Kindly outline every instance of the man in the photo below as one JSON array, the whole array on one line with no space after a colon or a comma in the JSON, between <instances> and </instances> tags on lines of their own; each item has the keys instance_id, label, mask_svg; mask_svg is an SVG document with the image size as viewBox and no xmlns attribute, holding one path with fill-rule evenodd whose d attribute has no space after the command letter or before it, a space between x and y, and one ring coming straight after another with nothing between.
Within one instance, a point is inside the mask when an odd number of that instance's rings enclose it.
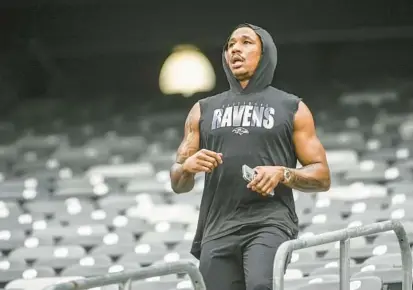
<instances>
[{"instance_id":1,"label":"man","mask_svg":"<svg viewBox=\"0 0 413 290\"><path fill-rule=\"evenodd\" d=\"M277 49L270 34L262 28L246 24L237 27L225 45L223 53L223 64L230 86L230 90L199 101L189 112L185 125L185 136L178 150L176 162L171 169L171 181L173 190L177 193L189 192L193 187L195 173L205 172L205 186L201 203L197 230L191 253L200 260L200 269L208 290L243 290L272 289L272 263L278 247L284 242L297 237L298 221L295 211L292 189L308 192L327 191L330 186L330 174L326 159L325 151L316 134L312 114L304 103L297 97L270 86L277 62ZM242 176L242 164L255 168L256 176L248 185ZM296 170L297 158L304 167Z\"/></svg>"}]
</instances>

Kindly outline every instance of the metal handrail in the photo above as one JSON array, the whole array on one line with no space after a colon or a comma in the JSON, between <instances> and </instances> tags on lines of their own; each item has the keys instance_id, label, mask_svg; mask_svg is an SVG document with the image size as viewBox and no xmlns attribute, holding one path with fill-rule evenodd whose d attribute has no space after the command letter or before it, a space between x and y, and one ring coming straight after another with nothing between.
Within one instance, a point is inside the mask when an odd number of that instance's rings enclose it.
<instances>
[{"instance_id":1,"label":"metal handrail","mask_svg":"<svg viewBox=\"0 0 413 290\"><path fill-rule=\"evenodd\" d=\"M340 290L349 290L350 279L349 268L349 239L389 231L394 231L398 239L401 251L403 277L402 286L402 290L412 290L412 256L407 235L405 230L401 222L396 220L386 221L352 228L348 228L336 231L329 232L317 235L311 237L301 238L284 242L279 248L274 258L273 271L273 289L280 290L284 290L284 276L288 256L295 250L326 244L334 242L340 241Z\"/></svg>"},{"instance_id":2,"label":"metal handrail","mask_svg":"<svg viewBox=\"0 0 413 290\"><path fill-rule=\"evenodd\" d=\"M124 271L126 272L108 274L103 276L93 277L76 280L47 287L43 290L82 290L116 284L123 284L123 290L130 290L131 288L132 281L144 279L152 277L162 276L171 274L186 273L188 274L195 290L207 290L201 274L196 265L190 261L178 261L176 262L166 263L142 268L142 269L134 271Z\"/></svg>"}]
</instances>

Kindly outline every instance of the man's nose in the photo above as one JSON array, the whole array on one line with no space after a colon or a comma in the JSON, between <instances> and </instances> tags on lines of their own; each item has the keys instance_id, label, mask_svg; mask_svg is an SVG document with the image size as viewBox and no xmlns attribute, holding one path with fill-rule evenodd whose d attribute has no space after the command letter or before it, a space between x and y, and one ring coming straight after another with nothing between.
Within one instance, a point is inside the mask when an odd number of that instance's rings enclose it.
<instances>
[{"instance_id":1,"label":"man's nose","mask_svg":"<svg viewBox=\"0 0 413 290\"><path fill-rule=\"evenodd\" d=\"M231 52L232 54L237 53L239 53L241 51L241 47L240 44L236 43L231 47Z\"/></svg>"}]
</instances>

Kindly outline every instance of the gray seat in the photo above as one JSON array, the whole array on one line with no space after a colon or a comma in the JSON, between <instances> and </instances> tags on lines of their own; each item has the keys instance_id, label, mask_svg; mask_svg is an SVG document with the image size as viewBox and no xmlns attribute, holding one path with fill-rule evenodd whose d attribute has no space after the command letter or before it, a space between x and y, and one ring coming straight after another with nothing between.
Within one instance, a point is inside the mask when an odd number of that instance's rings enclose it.
<instances>
[{"instance_id":1,"label":"gray seat","mask_svg":"<svg viewBox=\"0 0 413 290\"><path fill-rule=\"evenodd\" d=\"M400 252L398 253L387 253L382 255L376 256L372 256L365 260L361 266L364 267L372 265L387 265L387 267L393 267L398 268L402 267L402 260Z\"/></svg>"},{"instance_id":2,"label":"gray seat","mask_svg":"<svg viewBox=\"0 0 413 290\"><path fill-rule=\"evenodd\" d=\"M326 153L328 162L332 173L342 173L346 172L351 169L356 168L359 162L359 159L356 151L352 150L344 149L346 150L327 150Z\"/></svg>"},{"instance_id":3,"label":"gray seat","mask_svg":"<svg viewBox=\"0 0 413 290\"><path fill-rule=\"evenodd\" d=\"M10 202L0 201L0 221L3 219L16 218L22 214L23 214L23 212L19 205L15 202Z\"/></svg>"},{"instance_id":4,"label":"gray seat","mask_svg":"<svg viewBox=\"0 0 413 290\"><path fill-rule=\"evenodd\" d=\"M12 258L14 257L6 258L2 257L0 261L0 268L1 270L18 269L23 269L27 267L27 265L26 261L22 258Z\"/></svg>"},{"instance_id":5,"label":"gray seat","mask_svg":"<svg viewBox=\"0 0 413 290\"><path fill-rule=\"evenodd\" d=\"M350 289L369 290L381 290L382 288L382 281L377 277L358 277L360 278L352 279L350 282ZM314 283L303 286L295 289L299 290L339 290L340 288L339 283L337 282L332 281L330 282L326 282Z\"/></svg>"},{"instance_id":6,"label":"gray seat","mask_svg":"<svg viewBox=\"0 0 413 290\"><path fill-rule=\"evenodd\" d=\"M398 160L398 149L396 148L378 148L380 149L370 151L366 151L362 156L363 161L364 160L373 160L381 162L392 163Z\"/></svg>"},{"instance_id":7,"label":"gray seat","mask_svg":"<svg viewBox=\"0 0 413 290\"><path fill-rule=\"evenodd\" d=\"M167 290L172 289L178 285L179 281L177 278L176 281L136 281L132 283L132 289L147 290Z\"/></svg>"},{"instance_id":8,"label":"gray seat","mask_svg":"<svg viewBox=\"0 0 413 290\"><path fill-rule=\"evenodd\" d=\"M398 244L389 244L387 245L366 245L361 247L351 248L350 247L349 256L352 258L358 260L364 260L372 256L374 256L383 255L387 253L392 254L400 253L400 248ZM331 259L338 258L339 254L338 248L326 253L325 258L327 259Z\"/></svg>"},{"instance_id":9,"label":"gray seat","mask_svg":"<svg viewBox=\"0 0 413 290\"><path fill-rule=\"evenodd\" d=\"M71 214L67 212L55 216L54 219L60 222L58 223L66 224L69 226L92 225L100 225L111 226L114 218L118 216L118 212L113 210L105 210L97 209L90 212L88 211L82 211L77 214Z\"/></svg>"},{"instance_id":10,"label":"gray seat","mask_svg":"<svg viewBox=\"0 0 413 290\"><path fill-rule=\"evenodd\" d=\"M94 207L90 201L85 199L80 200L75 198L72 198L64 200L47 200L28 202L24 204L24 208L31 213L41 212L45 214L58 215L62 214L66 212L74 214L77 214L83 211L86 212L90 212L94 210Z\"/></svg>"},{"instance_id":11,"label":"gray seat","mask_svg":"<svg viewBox=\"0 0 413 290\"><path fill-rule=\"evenodd\" d=\"M166 254L166 252L150 252L148 253L128 253L123 255L117 262L118 263L123 265L124 264L139 263L140 266L148 266L154 264L154 263L159 261L163 261L164 258Z\"/></svg>"},{"instance_id":12,"label":"gray seat","mask_svg":"<svg viewBox=\"0 0 413 290\"><path fill-rule=\"evenodd\" d=\"M19 259L23 259L27 261L38 260L36 261L43 260L49 261L51 266L58 262L72 259L78 260L86 255L86 251L82 247L78 246L53 246L55 247L47 246L42 246L34 248L18 248L12 251L9 255L9 259L13 259L15 258Z\"/></svg>"},{"instance_id":13,"label":"gray seat","mask_svg":"<svg viewBox=\"0 0 413 290\"><path fill-rule=\"evenodd\" d=\"M318 282L319 283L334 282L338 282L339 280L339 276L337 275L321 275L319 276L308 277L300 278L294 278L296 279L288 278L286 277L284 281L284 288L287 290L295 290L310 283Z\"/></svg>"},{"instance_id":14,"label":"gray seat","mask_svg":"<svg viewBox=\"0 0 413 290\"><path fill-rule=\"evenodd\" d=\"M108 234L108 230L105 225L97 224L92 225L70 226L65 228L66 230L61 237L62 238L59 244L67 245L72 244L78 244L84 246L92 246L100 243L105 235Z\"/></svg>"},{"instance_id":15,"label":"gray seat","mask_svg":"<svg viewBox=\"0 0 413 290\"><path fill-rule=\"evenodd\" d=\"M339 200L335 200L327 198L320 198L315 200L315 202L314 206L311 211L312 214L333 214L333 213L341 215L349 212L349 207L351 206L347 202Z\"/></svg>"},{"instance_id":16,"label":"gray seat","mask_svg":"<svg viewBox=\"0 0 413 290\"><path fill-rule=\"evenodd\" d=\"M132 217L128 217L123 215L120 215L115 217L112 221L112 225L117 233L126 232L130 232L136 235L140 235L152 229L152 225L148 224L146 221L141 218Z\"/></svg>"},{"instance_id":17,"label":"gray seat","mask_svg":"<svg viewBox=\"0 0 413 290\"><path fill-rule=\"evenodd\" d=\"M94 255L106 255L112 257L118 257L134 251L136 244L137 243L116 243L114 244L107 244L99 245L95 247L91 250L91 254Z\"/></svg>"},{"instance_id":18,"label":"gray seat","mask_svg":"<svg viewBox=\"0 0 413 290\"><path fill-rule=\"evenodd\" d=\"M287 270L295 269L300 271L303 275L303 276L307 276L315 269L324 267L331 262L335 264L337 263L334 261L312 260L314 261L300 262L292 263L287 266Z\"/></svg>"},{"instance_id":19,"label":"gray seat","mask_svg":"<svg viewBox=\"0 0 413 290\"><path fill-rule=\"evenodd\" d=\"M386 209L387 210L367 210L364 212L351 214L346 220L349 224L355 221L361 221L361 222L365 221L364 225L365 224L368 223L372 223L389 220L391 215L390 211Z\"/></svg>"},{"instance_id":20,"label":"gray seat","mask_svg":"<svg viewBox=\"0 0 413 290\"><path fill-rule=\"evenodd\" d=\"M52 155L52 158L56 159L62 166L72 168L76 170L79 169L87 170L89 168L94 165L101 164L105 164L109 161L110 155L108 151L102 148L101 147L99 151L97 148L79 147L68 147L64 148L61 148Z\"/></svg>"},{"instance_id":21,"label":"gray seat","mask_svg":"<svg viewBox=\"0 0 413 290\"><path fill-rule=\"evenodd\" d=\"M110 178L115 179L121 181L127 181L133 178L145 180L146 179L150 179L154 177L155 171L152 165L148 162L143 162L135 163L136 158L130 162L122 164L100 165L92 166L86 173L87 176L101 175L105 178ZM124 158L129 158L123 154L119 154Z\"/></svg>"},{"instance_id":22,"label":"gray seat","mask_svg":"<svg viewBox=\"0 0 413 290\"><path fill-rule=\"evenodd\" d=\"M40 220L44 220L45 218L44 214L40 213L33 213L29 214L27 213L23 213L16 217L12 216L8 216L0 219L0 231L3 230L8 230L12 229L24 231L28 231L32 230L33 226L33 223ZM1 208L0 211L1 213Z\"/></svg>"},{"instance_id":23,"label":"gray seat","mask_svg":"<svg viewBox=\"0 0 413 290\"><path fill-rule=\"evenodd\" d=\"M320 134L320 139L326 149L335 149L333 150L341 149L348 150L350 149L358 151L364 148L365 144L365 140L361 133L355 132L347 132L343 131L338 133Z\"/></svg>"},{"instance_id":24,"label":"gray seat","mask_svg":"<svg viewBox=\"0 0 413 290\"><path fill-rule=\"evenodd\" d=\"M0 232L0 251L5 251L14 249L15 247L19 247L24 245L25 238L25 234L24 231L20 230L10 230L12 231L7 230L3 230L1 231Z\"/></svg>"},{"instance_id":25,"label":"gray seat","mask_svg":"<svg viewBox=\"0 0 413 290\"><path fill-rule=\"evenodd\" d=\"M5 283L18 279L23 278L28 279L44 277L53 277L56 275L54 270L52 268L48 267L34 267L36 268L16 269L11 269L0 271L0 283Z\"/></svg>"},{"instance_id":26,"label":"gray seat","mask_svg":"<svg viewBox=\"0 0 413 290\"><path fill-rule=\"evenodd\" d=\"M126 192L130 194L131 193L158 193L165 192L165 184L162 183L158 181L154 178L149 178L151 179L138 179L136 180L134 179L129 182L126 187Z\"/></svg>"},{"instance_id":27,"label":"gray seat","mask_svg":"<svg viewBox=\"0 0 413 290\"><path fill-rule=\"evenodd\" d=\"M388 165L380 162L369 160L360 162L359 167L347 172L344 177L346 181L350 183L357 182L374 182L374 183L378 182L382 182L387 180L386 171L388 169Z\"/></svg>"},{"instance_id":28,"label":"gray seat","mask_svg":"<svg viewBox=\"0 0 413 290\"><path fill-rule=\"evenodd\" d=\"M172 231L160 232L145 232L141 237L139 241L142 243L147 243L162 242L166 244L176 244L181 241L185 239L186 231L182 230L170 230Z\"/></svg>"},{"instance_id":29,"label":"gray seat","mask_svg":"<svg viewBox=\"0 0 413 290\"><path fill-rule=\"evenodd\" d=\"M111 259L108 256L101 255L97 256L87 256L80 259L78 263L69 266L64 269L61 274L63 276L79 276L81 275L86 277L95 276L99 276L104 275L108 273L112 263Z\"/></svg>"},{"instance_id":30,"label":"gray seat","mask_svg":"<svg viewBox=\"0 0 413 290\"><path fill-rule=\"evenodd\" d=\"M402 272L400 268L392 268L388 267L390 268L382 268L372 271L367 271L355 273L351 278L354 279L360 279L364 277L373 277L371 276L377 277L381 280L383 284L387 285L392 284L399 284L401 287L401 283L403 279ZM396 289L402 289L400 288L402 287L398 288Z\"/></svg>"},{"instance_id":31,"label":"gray seat","mask_svg":"<svg viewBox=\"0 0 413 290\"><path fill-rule=\"evenodd\" d=\"M137 204L136 196L130 195L112 194L110 195L102 198L97 201L97 203L100 209L102 209L106 211L110 210L111 211L116 211L118 212L123 211L135 204Z\"/></svg>"},{"instance_id":32,"label":"gray seat","mask_svg":"<svg viewBox=\"0 0 413 290\"><path fill-rule=\"evenodd\" d=\"M73 277L62 277L58 276L60 277L56 277L36 278L27 280L25 279L17 279L12 281L6 285L6 290L23 290L27 289L34 290L41 290L50 289L50 286L55 285L58 283L62 283L76 280L84 278L81 276ZM118 290L118 285L111 285L109 286L105 286L100 288L100 290Z\"/></svg>"},{"instance_id":33,"label":"gray seat","mask_svg":"<svg viewBox=\"0 0 413 290\"><path fill-rule=\"evenodd\" d=\"M331 267L325 268L327 267L321 267L323 268L318 268L309 273L309 276L329 275L339 275L340 273L340 268L338 267ZM359 265L351 265L349 268L350 275L360 272L361 268L361 266Z\"/></svg>"},{"instance_id":34,"label":"gray seat","mask_svg":"<svg viewBox=\"0 0 413 290\"><path fill-rule=\"evenodd\" d=\"M65 137L57 135L48 135L44 136L34 135L26 135L18 140L16 143L16 148L17 146L19 152L21 153L33 151L36 152L40 156L49 156L62 144L66 143L68 141Z\"/></svg>"},{"instance_id":35,"label":"gray seat","mask_svg":"<svg viewBox=\"0 0 413 290\"><path fill-rule=\"evenodd\" d=\"M119 264L125 264L138 263L142 266L153 264L153 263L164 259L165 255L168 253L167 248L164 243L159 242L148 244L142 243L138 243L135 247L134 252L126 253L116 262Z\"/></svg>"}]
</instances>

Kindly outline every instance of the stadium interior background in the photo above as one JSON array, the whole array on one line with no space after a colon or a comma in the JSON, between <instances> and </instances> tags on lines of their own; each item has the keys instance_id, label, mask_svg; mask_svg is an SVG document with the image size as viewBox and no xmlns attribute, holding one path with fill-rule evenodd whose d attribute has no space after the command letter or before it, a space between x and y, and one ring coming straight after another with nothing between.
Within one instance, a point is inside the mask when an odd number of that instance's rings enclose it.
<instances>
[{"instance_id":1,"label":"stadium interior background","mask_svg":"<svg viewBox=\"0 0 413 290\"><path fill-rule=\"evenodd\" d=\"M303 98L314 113L320 137L328 151L333 174L333 187L329 193L317 196L297 194L297 206L302 232L322 232L347 226L353 222L360 224L393 218L413 221L411 210L413 181L413 3L409 1L274 1L270 2L174 1L153 2L94 0L2 0L0 5L0 198L0 288L19 278L102 275L117 265L133 268L166 259L168 253L181 249L181 257L187 257L188 236L194 228L202 183L200 177L196 193L178 197L169 192L167 173L183 132L183 122L190 107L199 99L225 90L229 87L221 65L221 52L225 40L237 24L247 22L264 27L273 35L278 48L278 64L273 85ZM166 60L177 47L183 45L195 46L209 61L214 73L211 89L183 96L178 91L169 95L159 88L160 73ZM303 276L327 274L321 270L311 273L315 269L321 268L338 253L330 248L319 248L327 257L314 250L304 252L302 260L289 265ZM397 252L393 239L372 239L357 242L352 256L352 273L357 274L380 243ZM173 289L180 278L156 282L158 289ZM137 243L154 242L161 248L154 247L143 254L136 249ZM318 207L317 201L329 199L327 207ZM365 202L361 209L352 205L360 201ZM18 282L13 288L23 287L25 282ZM413 227L408 227L408 235L413 236ZM59 254L67 246L65 254Z\"/></svg>"}]
</instances>

